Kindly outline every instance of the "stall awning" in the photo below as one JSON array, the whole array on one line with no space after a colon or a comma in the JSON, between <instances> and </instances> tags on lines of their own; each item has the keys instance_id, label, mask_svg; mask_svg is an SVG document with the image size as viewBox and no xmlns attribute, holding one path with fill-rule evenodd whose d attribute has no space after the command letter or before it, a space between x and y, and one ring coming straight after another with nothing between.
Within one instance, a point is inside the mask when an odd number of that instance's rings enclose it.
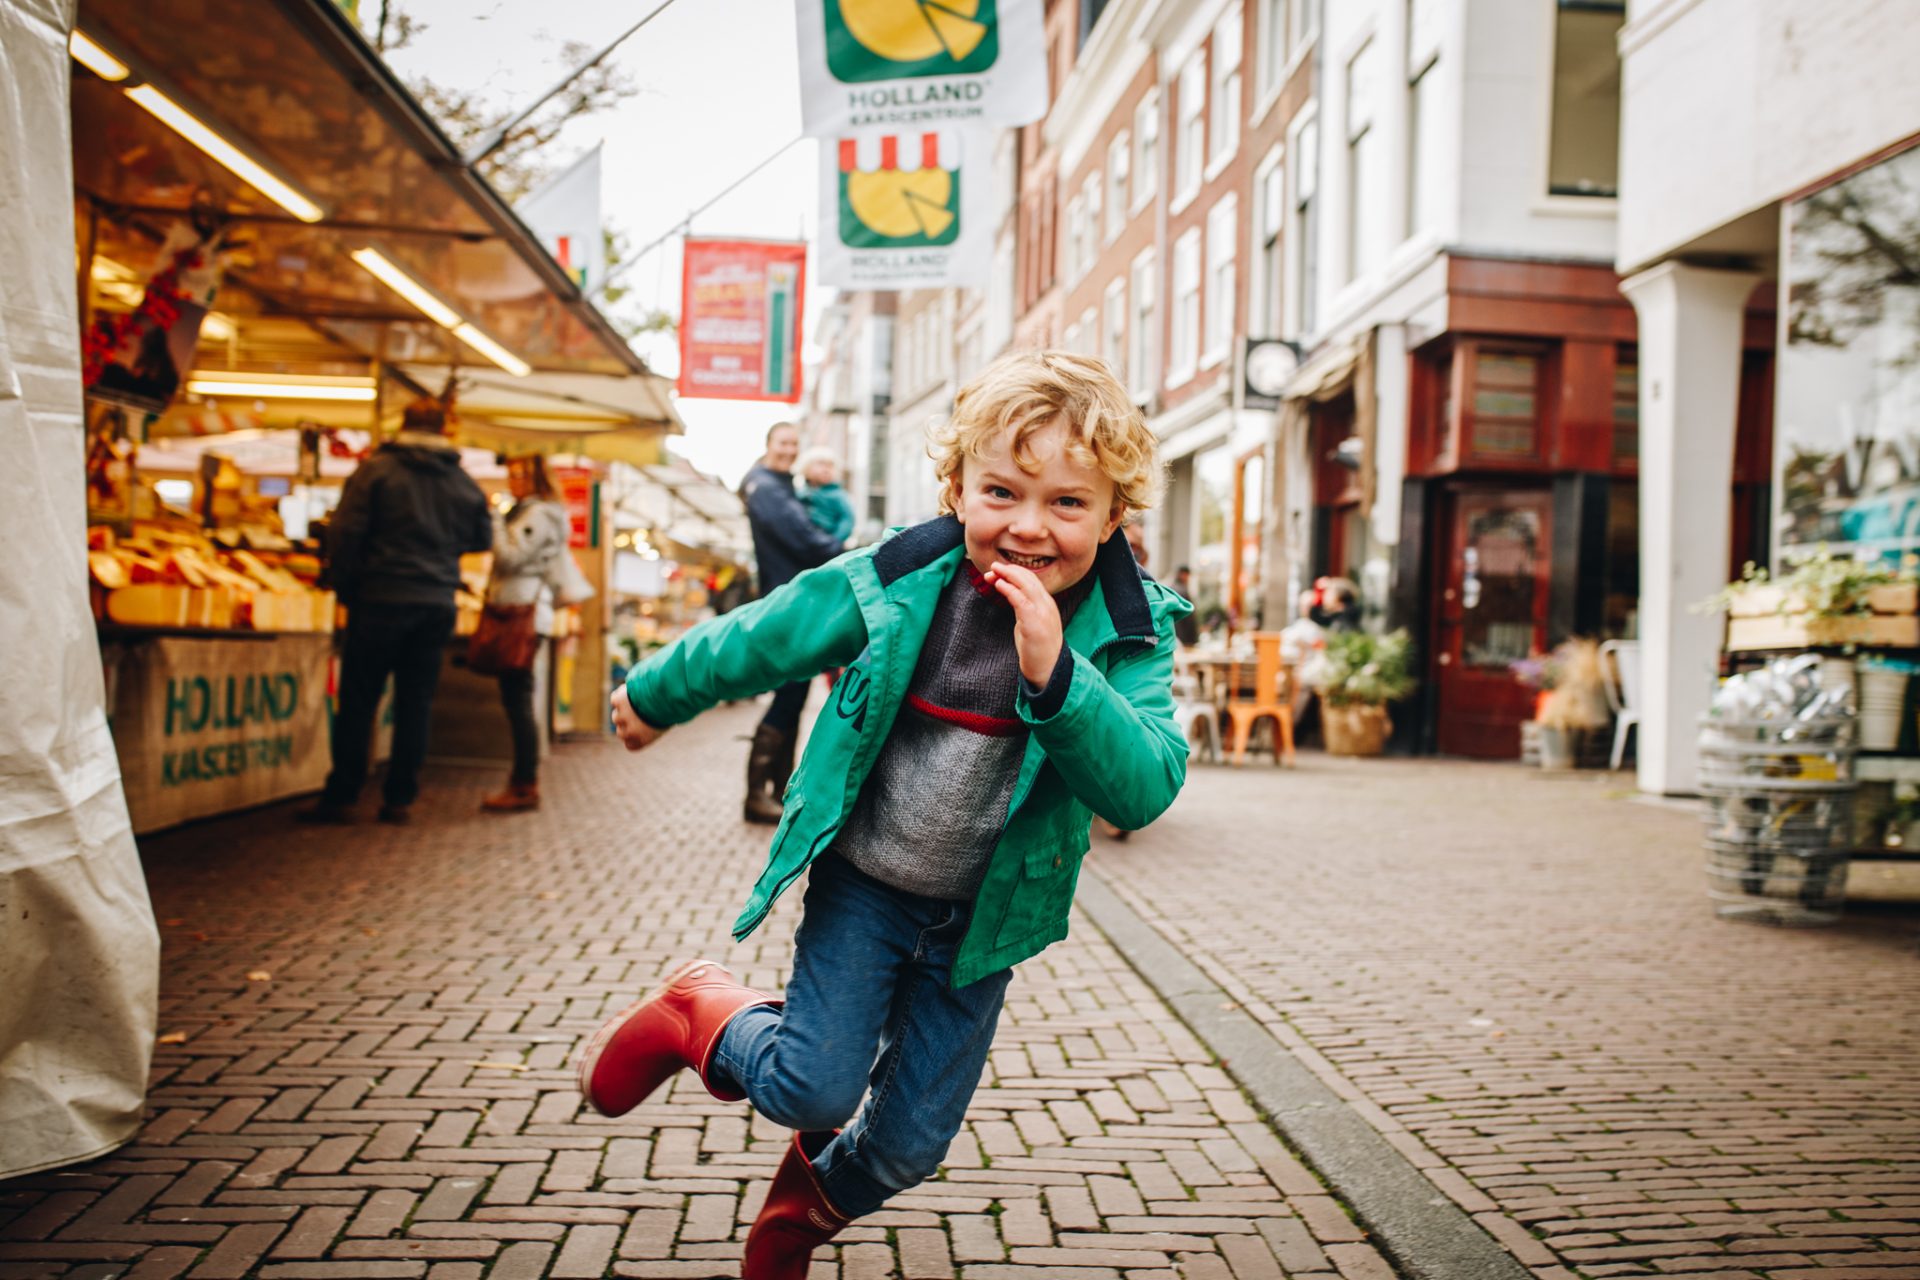
<instances>
[{"instance_id":1,"label":"stall awning","mask_svg":"<svg viewBox=\"0 0 1920 1280\"><path fill-rule=\"evenodd\" d=\"M111 271L144 278L155 269L161 244L199 208L242 245L227 263L214 308L235 323L226 331L202 330L199 362L203 367L362 370L375 360L421 365L474 364L477 350L363 266L370 250L430 292L484 337L542 374L642 375L647 367L496 193L464 164L456 149L332 0L81 0L76 28L118 52L133 72L114 83L76 65L72 95L76 189L82 200L83 235ZM223 166L129 93L150 84L214 134L238 147L312 203L312 222Z\"/></svg>"},{"instance_id":2,"label":"stall awning","mask_svg":"<svg viewBox=\"0 0 1920 1280\"><path fill-rule=\"evenodd\" d=\"M528 451L576 453L602 461L644 466L662 461L664 437L684 433L684 425L672 401L669 381L654 374L620 377L586 374L537 372L520 379L479 368L461 369L454 378L459 438L464 443L508 453ZM446 371L428 366L402 366L411 381L439 390L445 383Z\"/></svg>"}]
</instances>

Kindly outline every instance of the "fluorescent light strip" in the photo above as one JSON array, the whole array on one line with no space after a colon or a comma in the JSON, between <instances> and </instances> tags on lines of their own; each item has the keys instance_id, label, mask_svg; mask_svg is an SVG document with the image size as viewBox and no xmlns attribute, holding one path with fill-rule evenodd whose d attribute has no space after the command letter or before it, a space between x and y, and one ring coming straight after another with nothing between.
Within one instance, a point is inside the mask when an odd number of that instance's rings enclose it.
<instances>
[{"instance_id":1,"label":"fluorescent light strip","mask_svg":"<svg viewBox=\"0 0 1920 1280\"><path fill-rule=\"evenodd\" d=\"M530 374L531 366L507 350L470 323L463 322L453 329L454 335L471 348L478 352L515 377L523 377Z\"/></svg>"},{"instance_id":2,"label":"fluorescent light strip","mask_svg":"<svg viewBox=\"0 0 1920 1280\"><path fill-rule=\"evenodd\" d=\"M339 383L308 383L272 381L227 381L193 377L187 382L186 391L194 395L256 399L295 399L317 401L372 402L376 397L376 389L370 385L350 385Z\"/></svg>"},{"instance_id":3,"label":"fluorescent light strip","mask_svg":"<svg viewBox=\"0 0 1920 1280\"><path fill-rule=\"evenodd\" d=\"M260 163L150 84L143 84L125 91L128 97L219 163L297 218L308 223L320 222L325 215L320 207L296 189L270 172Z\"/></svg>"},{"instance_id":4,"label":"fluorescent light strip","mask_svg":"<svg viewBox=\"0 0 1920 1280\"><path fill-rule=\"evenodd\" d=\"M441 326L451 330L464 322L460 315L408 274L373 248L363 248L352 252L351 257L365 269L385 283L403 298Z\"/></svg>"},{"instance_id":5,"label":"fluorescent light strip","mask_svg":"<svg viewBox=\"0 0 1920 1280\"><path fill-rule=\"evenodd\" d=\"M71 56L104 80L114 83L127 79L130 74L130 68L76 28L70 33L69 47Z\"/></svg>"},{"instance_id":6,"label":"fluorescent light strip","mask_svg":"<svg viewBox=\"0 0 1920 1280\"><path fill-rule=\"evenodd\" d=\"M431 319L450 331L461 341L513 376L524 377L531 373L531 366L508 350L463 317L410 275L372 247L363 247L349 256Z\"/></svg>"}]
</instances>

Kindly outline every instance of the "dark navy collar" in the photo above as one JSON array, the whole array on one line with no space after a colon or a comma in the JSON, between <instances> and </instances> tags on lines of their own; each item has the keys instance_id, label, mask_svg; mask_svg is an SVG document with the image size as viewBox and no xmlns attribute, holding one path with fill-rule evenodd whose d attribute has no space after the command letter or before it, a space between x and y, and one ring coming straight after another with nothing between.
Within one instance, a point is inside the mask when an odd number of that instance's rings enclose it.
<instances>
[{"instance_id":1,"label":"dark navy collar","mask_svg":"<svg viewBox=\"0 0 1920 1280\"><path fill-rule=\"evenodd\" d=\"M1117 531L1098 550L1093 571L1099 578L1106 607L1119 638L1155 642L1156 633L1144 586L1144 576L1124 535ZM965 542L963 525L952 515L944 515L896 533L874 549L873 561L883 588L909 573L925 567Z\"/></svg>"}]
</instances>

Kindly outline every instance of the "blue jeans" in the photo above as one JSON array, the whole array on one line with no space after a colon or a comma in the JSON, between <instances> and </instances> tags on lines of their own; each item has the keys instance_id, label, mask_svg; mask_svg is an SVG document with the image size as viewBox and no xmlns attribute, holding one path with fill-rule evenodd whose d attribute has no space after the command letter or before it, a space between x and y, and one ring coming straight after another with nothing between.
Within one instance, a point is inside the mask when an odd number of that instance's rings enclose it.
<instances>
[{"instance_id":1,"label":"blue jeans","mask_svg":"<svg viewBox=\"0 0 1920 1280\"><path fill-rule=\"evenodd\" d=\"M989 1052L1011 971L1007 969L954 991L948 984L951 966L970 920L971 903L924 898L890 888L830 853L813 862L784 1009L757 1007L730 1021L711 1060L768 1119L800 1131L844 1129L812 1162L830 1202L851 1218L871 1213L893 1195L932 1176L960 1127Z\"/></svg>"}]
</instances>

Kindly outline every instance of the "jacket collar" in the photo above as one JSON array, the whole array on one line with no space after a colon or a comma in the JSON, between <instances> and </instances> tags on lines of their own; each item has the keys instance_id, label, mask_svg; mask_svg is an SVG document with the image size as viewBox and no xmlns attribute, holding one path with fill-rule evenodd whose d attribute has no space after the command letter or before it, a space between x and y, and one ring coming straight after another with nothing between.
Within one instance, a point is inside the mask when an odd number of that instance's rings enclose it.
<instances>
[{"instance_id":1,"label":"jacket collar","mask_svg":"<svg viewBox=\"0 0 1920 1280\"><path fill-rule=\"evenodd\" d=\"M1099 581L1106 608L1118 638L1153 644L1158 638L1146 594L1143 575L1124 536L1117 532L1099 548L1092 572ZM909 573L922 569L964 544L964 528L954 516L945 515L902 530L875 547L873 561L883 589Z\"/></svg>"}]
</instances>

